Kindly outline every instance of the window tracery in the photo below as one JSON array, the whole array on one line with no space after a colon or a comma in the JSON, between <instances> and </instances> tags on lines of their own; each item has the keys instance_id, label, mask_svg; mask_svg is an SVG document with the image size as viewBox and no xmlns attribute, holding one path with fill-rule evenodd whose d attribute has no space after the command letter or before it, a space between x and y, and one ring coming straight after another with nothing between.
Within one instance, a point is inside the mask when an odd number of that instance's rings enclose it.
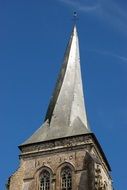
<instances>
[{"instance_id":1,"label":"window tracery","mask_svg":"<svg viewBox=\"0 0 127 190\"><path fill-rule=\"evenodd\" d=\"M47 170L43 170L40 176L40 189L38 190L50 190L50 174Z\"/></svg>"},{"instance_id":2,"label":"window tracery","mask_svg":"<svg viewBox=\"0 0 127 190\"><path fill-rule=\"evenodd\" d=\"M72 172L70 168L66 166L67 167L64 167L61 173L62 186L61 184L62 187L60 188L63 190L72 190Z\"/></svg>"}]
</instances>

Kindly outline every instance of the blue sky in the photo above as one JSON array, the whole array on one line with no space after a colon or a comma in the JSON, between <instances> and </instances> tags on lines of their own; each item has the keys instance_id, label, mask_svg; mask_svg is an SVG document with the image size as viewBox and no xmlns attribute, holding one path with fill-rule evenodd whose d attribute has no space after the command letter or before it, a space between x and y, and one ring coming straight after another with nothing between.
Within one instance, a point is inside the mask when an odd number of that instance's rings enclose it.
<instances>
[{"instance_id":1,"label":"blue sky","mask_svg":"<svg viewBox=\"0 0 127 190\"><path fill-rule=\"evenodd\" d=\"M0 123L1 131L0 135L1 147L0 166L1 170L0 179L0 190L5 189L4 185L7 179L17 168L19 164L18 157L19 153L18 146L32 134L41 124L45 115L49 100L52 93L60 66L62 62L65 49L72 27L72 17L73 11L77 11L79 15L79 19L77 24L80 43L81 64L84 87L85 98L89 121L93 132L95 133L108 159L112 169L112 174L115 190L122 190L127 188L127 175L126 170L127 152L126 148L127 142L126 134L127 134L127 46L127 1L123 0L46 0L21 0L1 0L0 3Z\"/></svg>"}]
</instances>

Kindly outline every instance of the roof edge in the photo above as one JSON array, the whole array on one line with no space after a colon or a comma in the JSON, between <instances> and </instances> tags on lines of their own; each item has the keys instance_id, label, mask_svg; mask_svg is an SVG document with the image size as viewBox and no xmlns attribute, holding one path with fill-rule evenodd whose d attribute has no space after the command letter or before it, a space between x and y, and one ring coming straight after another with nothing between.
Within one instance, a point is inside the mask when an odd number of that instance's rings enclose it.
<instances>
[{"instance_id":1,"label":"roof edge","mask_svg":"<svg viewBox=\"0 0 127 190\"><path fill-rule=\"evenodd\" d=\"M94 140L97 146L97 147L101 153L102 156L104 160L109 171L110 173L112 171L109 163L101 146L96 137L94 133L90 132L91 133L82 134L73 136L69 136L55 139L48 140L34 143L24 144L19 145L18 147L20 150L21 151L22 151L22 147L31 146L36 144L40 144L45 143L52 142L56 140L69 138L76 137L84 136L91 135L91 136Z\"/></svg>"}]
</instances>

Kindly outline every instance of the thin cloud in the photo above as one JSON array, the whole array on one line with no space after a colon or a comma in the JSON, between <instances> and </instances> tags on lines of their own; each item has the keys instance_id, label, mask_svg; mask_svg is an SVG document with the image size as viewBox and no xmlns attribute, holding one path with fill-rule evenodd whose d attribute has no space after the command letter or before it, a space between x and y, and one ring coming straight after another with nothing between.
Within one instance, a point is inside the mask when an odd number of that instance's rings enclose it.
<instances>
[{"instance_id":1,"label":"thin cloud","mask_svg":"<svg viewBox=\"0 0 127 190\"><path fill-rule=\"evenodd\" d=\"M111 52L99 50L94 49L90 49L88 50L87 48L87 51L93 52L105 55L109 55L110 56L121 60L125 62L127 62L127 57L116 54Z\"/></svg>"},{"instance_id":2,"label":"thin cloud","mask_svg":"<svg viewBox=\"0 0 127 190\"><path fill-rule=\"evenodd\" d=\"M115 27L120 31L126 35L127 35L127 13L125 9L126 8L120 7L120 4L119 4L113 0L77 0L79 1L73 0L58 0L58 1L63 3L85 13L92 13L92 14L97 16L100 19L105 21L112 26Z\"/></svg>"},{"instance_id":3,"label":"thin cloud","mask_svg":"<svg viewBox=\"0 0 127 190\"><path fill-rule=\"evenodd\" d=\"M104 20L106 21L112 26L116 27L117 29L118 30L127 35L126 30L127 32L127 12L123 9L125 8L120 7L120 5L112 0L101 0L100 2L100 6L97 12L96 13L99 18Z\"/></svg>"},{"instance_id":4,"label":"thin cloud","mask_svg":"<svg viewBox=\"0 0 127 190\"><path fill-rule=\"evenodd\" d=\"M89 4L86 0L82 1L84 2L80 1L77 1L79 2L72 0L59 0L59 1L64 3L68 5L73 7L78 10L81 11L87 12L96 10L98 7L99 6L98 1L94 0L95 1L91 0Z\"/></svg>"},{"instance_id":5,"label":"thin cloud","mask_svg":"<svg viewBox=\"0 0 127 190\"><path fill-rule=\"evenodd\" d=\"M83 6L79 7L79 10L87 12L89 11L93 11L97 9L99 7L99 3L98 5L90 6Z\"/></svg>"}]
</instances>

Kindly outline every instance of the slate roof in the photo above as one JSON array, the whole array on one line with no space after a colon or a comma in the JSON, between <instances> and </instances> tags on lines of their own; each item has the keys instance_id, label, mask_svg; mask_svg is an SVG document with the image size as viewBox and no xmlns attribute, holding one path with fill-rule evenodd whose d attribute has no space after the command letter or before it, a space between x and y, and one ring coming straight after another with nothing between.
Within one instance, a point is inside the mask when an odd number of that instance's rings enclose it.
<instances>
[{"instance_id":1,"label":"slate roof","mask_svg":"<svg viewBox=\"0 0 127 190\"><path fill-rule=\"evenodd\" d=\"M66 137L79 135L83 134L90 133L90 129L88 126L86 111L84 101L83 89L81 76L80 63L79 47L79 43L76 26L74 26L71 35L70 39L65 52L64 59L56 85L53 95L49 104L49 105L45 118L45 120L41 127L29 138L21 145L24 145L51 140Z\"/></svg>"}]
</instances>

